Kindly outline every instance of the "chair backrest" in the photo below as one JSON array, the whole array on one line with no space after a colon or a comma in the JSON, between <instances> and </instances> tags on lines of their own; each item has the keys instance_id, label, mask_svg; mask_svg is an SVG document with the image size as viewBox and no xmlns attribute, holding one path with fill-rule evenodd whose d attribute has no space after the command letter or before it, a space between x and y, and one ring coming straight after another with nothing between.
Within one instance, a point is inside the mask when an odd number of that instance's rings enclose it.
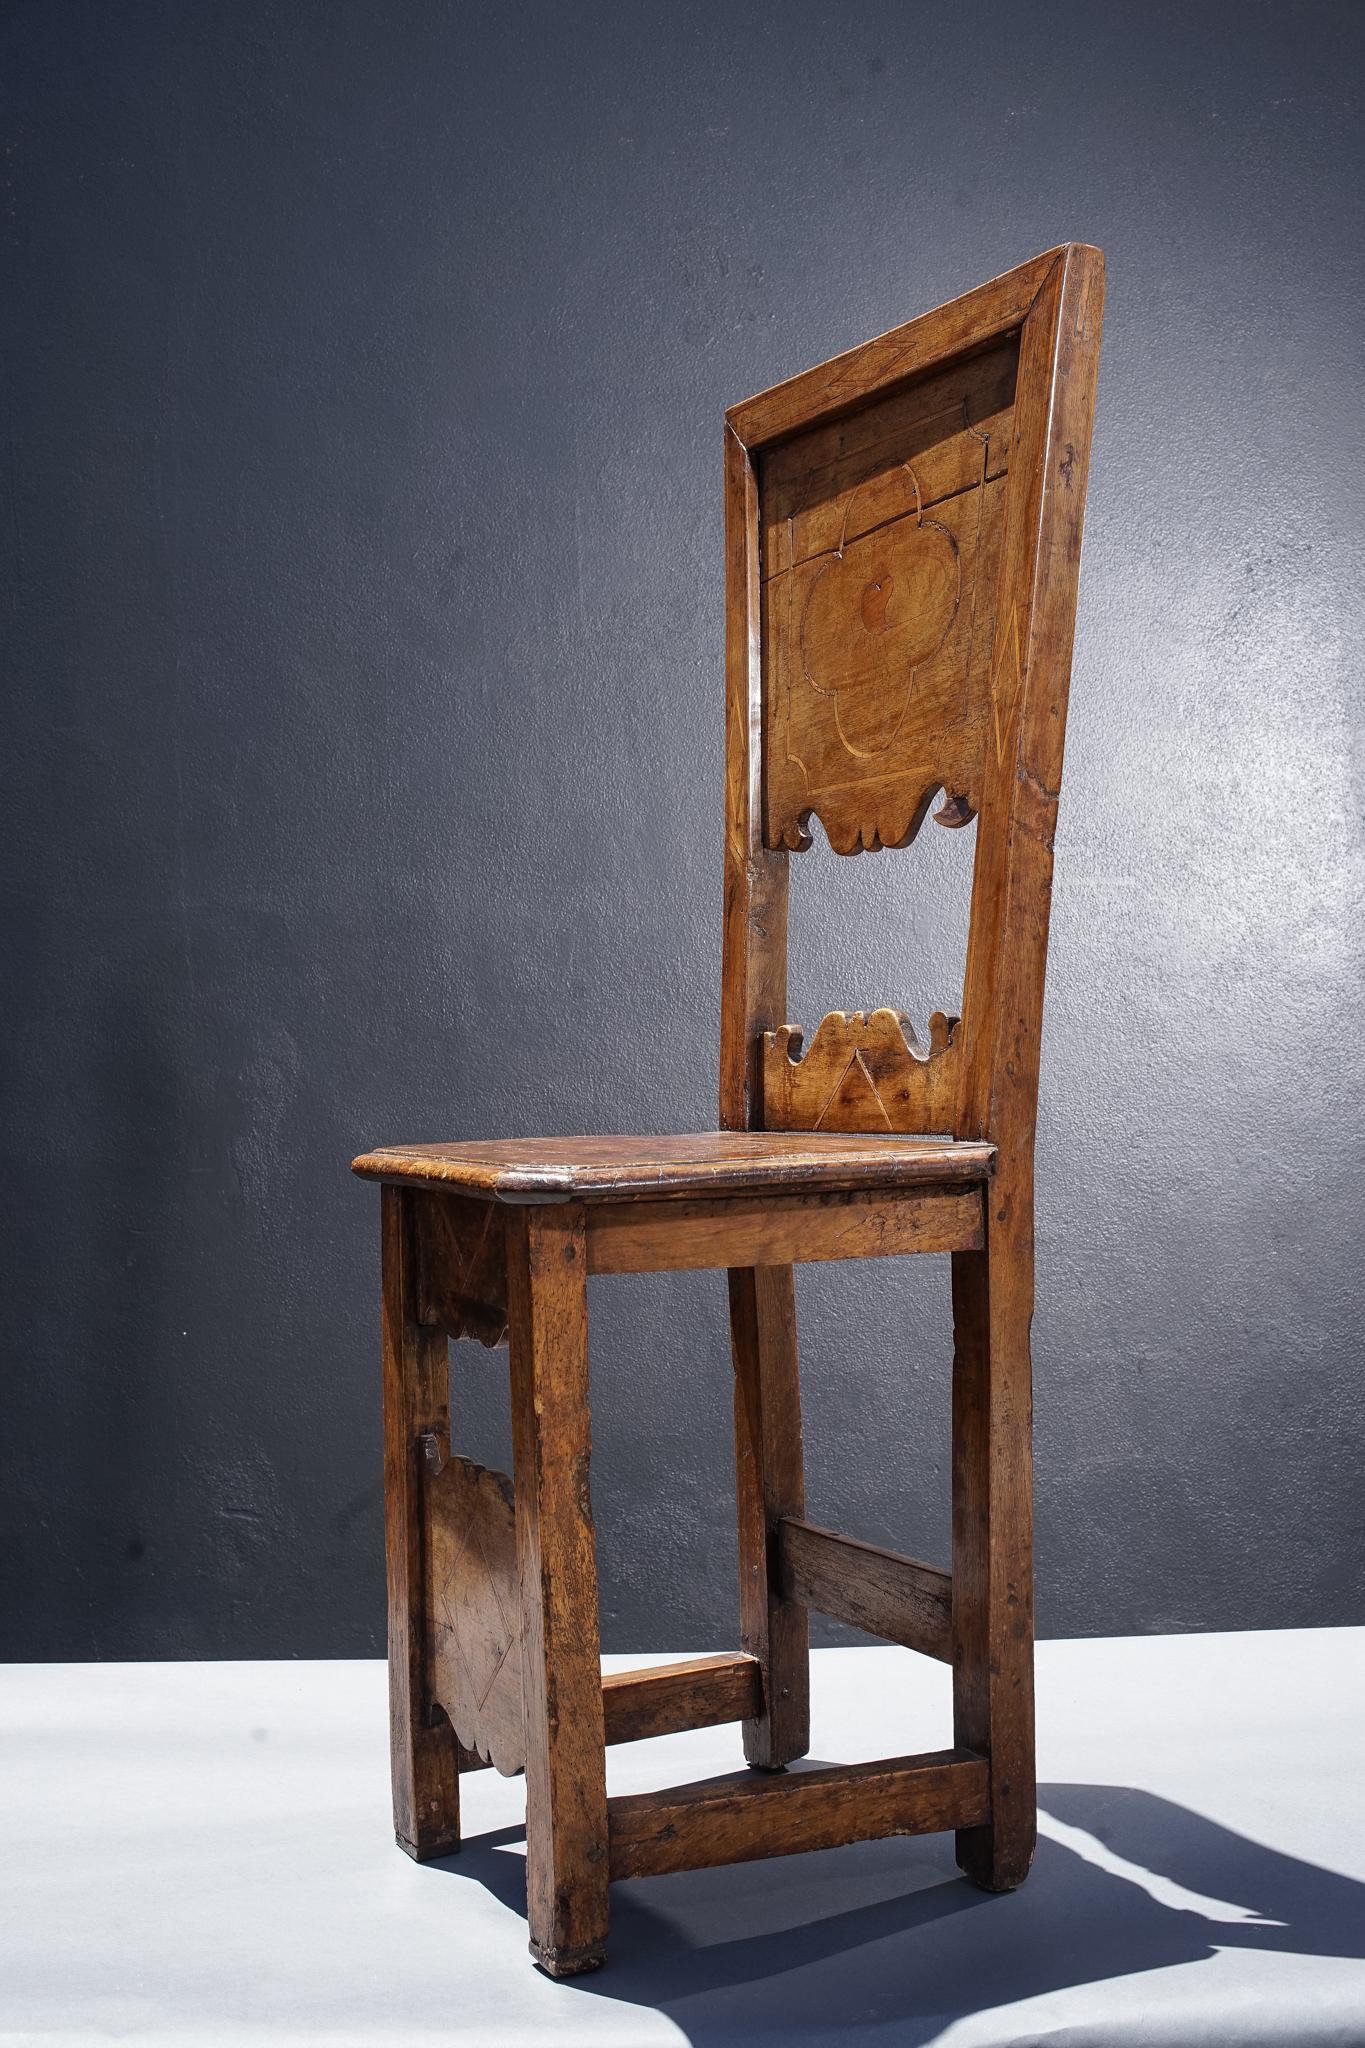
<instances>
[{"instance_id":1,"label":"chair backrest","mask_svg":"<svg viewBox=\"0 0 1365 2048\"><path fill-rule=\"evenodd\" d=\"M721 1119L726 1128L930 1132L995 1140L1004 1169L1031 1163L1052 863L1104 289L1101 252L1068 244L903 327L732 408L726 419L727 786ZM924 1045L897 1010L825 1018L807 1049L787 1017L787 860L810 845L809 820L817 817L838 853L909 845L941 790L935 820L950 827L978 820L962 1018L934 1016Z\"/></svg>"}]
</instances>

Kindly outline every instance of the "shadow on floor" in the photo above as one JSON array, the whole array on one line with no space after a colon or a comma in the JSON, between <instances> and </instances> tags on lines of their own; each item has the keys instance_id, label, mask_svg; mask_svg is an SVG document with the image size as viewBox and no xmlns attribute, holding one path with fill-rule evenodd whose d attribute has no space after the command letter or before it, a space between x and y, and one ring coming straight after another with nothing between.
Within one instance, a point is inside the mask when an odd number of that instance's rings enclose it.
<instances>
[{"instance_id":1,"label":"shadow on floor","mask_svg":"<svg viewBox=\"0 0 1365 2048\"><path fill-rule=\"evenodd\" d=\"M694 2045L840 2040L882 2027L907 2048L935 2042L959 2018L1078 1985L1093 1984L1211 1958L1219 1949L1248 1948L1281 1955L1365 1959L1365 1884L1271 1850L1153 1794L1123 1787L1050 1784L1040 1788L1040 1843L1034 1871L1019 1893L988 1898L956 1875L950 1836L867 1843L831 1851L615 1886L608 1966L564 1986L566 1996L612 1998L661 2010ZM512 1910L524 1912L524 1863L509 1846L523 1838L511 1829L470 1840L458 1857L431 1867L484 1885ZM1312 2041L1311 2015L1300 2013L1294 2039ZM1217 2022L1181 2039L1218 2041ZM1328 2039L1341 2042L1339 2009ZM1121 2038L1131 2039L1132 2001Z\"/></svg>"}]
</instances>

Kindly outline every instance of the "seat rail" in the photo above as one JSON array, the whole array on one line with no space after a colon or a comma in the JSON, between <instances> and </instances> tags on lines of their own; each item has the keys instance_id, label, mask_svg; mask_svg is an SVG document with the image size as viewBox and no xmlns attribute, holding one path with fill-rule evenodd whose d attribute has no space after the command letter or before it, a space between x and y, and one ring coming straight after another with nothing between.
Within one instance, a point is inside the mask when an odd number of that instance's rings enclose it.
<instances>
[{"instance_id":1,"label":"seat rail","mask_svg":"<svg viewBox=\"0 0 1365 2048\"><path fill-rule=\"evenodd\" d=\"M678 1199L591 1206L586 1209L589 1270L597 1274L777 1265L979 1249L984 1241L983 1191L979 1185L892 1193Z\"/></svg>"}]
</instances>

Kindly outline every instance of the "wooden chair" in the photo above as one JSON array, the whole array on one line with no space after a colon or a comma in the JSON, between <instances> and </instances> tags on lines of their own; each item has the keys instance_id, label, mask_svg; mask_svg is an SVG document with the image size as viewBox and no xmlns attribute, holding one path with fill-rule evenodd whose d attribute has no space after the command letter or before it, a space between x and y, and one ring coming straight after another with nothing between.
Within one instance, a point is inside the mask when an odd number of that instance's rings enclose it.
<instances>
[{"instance_id":1,"label":"wooden chair","mask_svg":"<svg viewBox=\"0 0 1365 2048\"><path fill-rule=\"evenodd\" d=\"M732 409L726 418L727 714L721 1129L712 1134L405 1146L371 1151L354 1168L382 1185L383 1357L393 1791L398 1842L420 1860L458 1847L460 1772L525 1770L531 1953L555 1976L594 1968L605 1955L609 1880L920 1831L954 1829L960 1868L987 1890L1018 1885L1035 1843L1030 1326L1033 1303L1033 1149L1051 873L1104 285L1101 253L1072 244ZM742 1652L602 1679L589 1475L588 1274L726 1268L733 1343ZM931 1252L952 1254L952 1575L812 1525L804 1517L793 1264ZM909 845L940 790L939 825L978 824L962 1017L933 1016L925 1045L896 1010L825 1017L808 1048L785 1019L788 864L816 816L839 853ZM954 1748L932 1754L776 1775L808 1749L808 1608L953 1664ZM604 1745L737 1719L756 1774L609 1800ZM451 1454L447 1339L509 1342L515 1482Z\"/></svg>"}]
</instances>

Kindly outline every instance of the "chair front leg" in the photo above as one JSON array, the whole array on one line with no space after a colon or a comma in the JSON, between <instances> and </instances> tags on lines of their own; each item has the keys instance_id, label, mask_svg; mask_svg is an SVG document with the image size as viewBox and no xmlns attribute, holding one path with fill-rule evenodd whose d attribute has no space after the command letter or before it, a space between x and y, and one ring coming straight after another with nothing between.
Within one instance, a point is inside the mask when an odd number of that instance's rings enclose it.
<instances>
[{"instance_id":1,"label":"chair front leg","mask_svg":"<svg viewBox=\"0 0 1365 2048\"><path fill-rule=\"evenodd\" d=\"M443 1331L419 1324L411 1192L385 1185L382 1190L382 1355L391 1766L395 1832L398 1844L419 1861L448 1854L459 1847L459 1758L454 1734L444 1714L430 1701L427 1670L428 1628L425 1558L427 1536L420 1438L428 1432L448 1437L447 1341Z\"/></svg>"},{"instance_id":2,"label":"chair front leg","mask_svg":"<svg viewBox=\"0 0 1365 2048\"><path fill-rule=\"evenodd\" d=\"M1036 1781L1033 1666L1034 1630L1032 1535L1031 1245L1011 1244L988 1226L986 1250L953 1254L953 1529L954 1720L956 1744L984 1755L989 1762L991 1818L986 1825L957 1832L957 1860L964 1873L986 1890L1005 1891L1020 1885L1030 1869L1036 1842Z\"/></svg>"},{"instance_id":3,"label":"chair front leg","mask_svg":"<svg viewBox=\"0 0 1365 2048\"><path fill-rule=\"evenodd\" d=\"M608 1927L608 1842L595 1538L589 1486L590 1438L585 1224L581 1207L555 1205L514 1210L508 1228L508 1307L526 1746L528 1916L531 1953L551 1975L566 1977L602 1963Z\"/></svg>"}]
</instances>

